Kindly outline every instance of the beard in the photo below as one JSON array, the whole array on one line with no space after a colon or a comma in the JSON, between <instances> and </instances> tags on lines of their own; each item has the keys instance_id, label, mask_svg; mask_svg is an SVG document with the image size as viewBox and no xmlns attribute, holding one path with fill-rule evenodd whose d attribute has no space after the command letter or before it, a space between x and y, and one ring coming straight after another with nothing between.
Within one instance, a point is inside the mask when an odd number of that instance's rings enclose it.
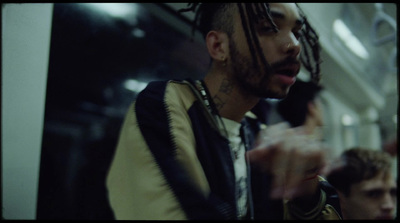
<instances>
[{"instance_id":1,"label":"beard","mask_svg":"<svg viewBox=\"0 0 400 223\"><path fill-rule=\"evenodd\" d=\"M277 62L270 65L271 69L269 69L262 64L256 67L253 63L252 59L238 51L236 42L231 39L229 43L230 55L232 63L231 67L233 80L236 84L242 91L257 97L262 98L273 98L280 99L285 98L287 94L289 89L287 86L281 86L274 84L272 80L274 69L285 64L289 63L298 62L291 59L289 59L282 61Z\"/></svg>"}]
</instances>

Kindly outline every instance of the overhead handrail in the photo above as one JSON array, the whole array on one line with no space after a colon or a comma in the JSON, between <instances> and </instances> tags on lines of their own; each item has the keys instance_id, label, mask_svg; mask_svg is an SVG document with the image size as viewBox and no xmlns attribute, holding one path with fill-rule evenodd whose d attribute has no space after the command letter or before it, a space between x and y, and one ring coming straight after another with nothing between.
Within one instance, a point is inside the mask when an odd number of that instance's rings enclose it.
<instances>
[{"instance_id":1,"label":"overhead handrail","mask_svg":"<svg viewBox=\"0 0 400 223\"><path fill-rule=\"evenodd\" d=\"M397 28L396 21L389 15L384 12L382 3L375 3L376 12L373 21L371 31L371 38L372 42L375 46L379 46L391 41L395 41L394 42L397 47ZM388 62L389 70L394 72L397 71L397 50L395 46L392 51ZM385 36L378 38L378 29L381 24L385 23L386 22L393 30L393 32Z\"/></svg>"},{"instance_id":2,"label":"overhead handrail","mask_svg":"<svg viewBox=\"0 0 400 223\"><path fill-rule=\"evenodd\" d=\"M396 33L397 29L396 22L393 18L384 12L382 3L375 3L376 12L375 16L373 20L371 32L371 38L374 45L378 46L390 41L396 41ZM385 22L388 23L393 30L393 33L387 35L380 38L377 37L378 31L379 26Z\"/></svg>"}]
</instances>

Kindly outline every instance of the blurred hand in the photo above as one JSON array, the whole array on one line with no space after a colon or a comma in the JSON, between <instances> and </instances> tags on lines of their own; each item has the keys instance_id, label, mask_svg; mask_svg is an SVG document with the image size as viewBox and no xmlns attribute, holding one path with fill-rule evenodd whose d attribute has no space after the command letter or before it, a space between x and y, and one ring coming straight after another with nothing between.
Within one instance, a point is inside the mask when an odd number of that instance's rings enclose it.
<instances>
[{"instance_id":1,"label":"blurred hand","mask_svg":"<svg viewBox=\"0 0 400 223\"><path fill-rule=\"evenodd\" d=\"M322 148L322 144L317 141L313 140L307 135L303 133L301 128L289 128L288 124L284 123L269 127L261 132L258 138L254 149L246 152L250 163L254 164L266 173L270 174L273 178L271 188L271 197L276 199L280 198L291 199L295 197L303 195L304 189L300 189L302 184L306 181L313 179L321 172L326 163L326 159L325 152Z\"/></svg>"}]
</instances>

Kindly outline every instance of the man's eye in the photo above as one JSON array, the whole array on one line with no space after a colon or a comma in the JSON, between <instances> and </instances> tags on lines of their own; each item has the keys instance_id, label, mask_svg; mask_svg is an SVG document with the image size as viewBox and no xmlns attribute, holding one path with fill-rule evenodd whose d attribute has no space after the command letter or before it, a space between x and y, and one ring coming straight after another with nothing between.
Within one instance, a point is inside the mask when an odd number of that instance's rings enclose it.
<instances>
[{"instance_id":1,"label":"man's eye","mask_svg":"<svg viewBox=\"0 0 400 223\"><path fill-rule=\"evenodd\" d=\"M373 191L368 191L367 194L368 197L373 198L377 198L381 196L382 196L383 192L381 191L375 190L371 190Z\"/></svg>"},{"instance_id":2,"label":"man's eye","mask_svg":"<svg viewBox=\"0 0 400 223\"><path fill-rule=\"evenodd\" d=\"M264 26L260 28L260 32L265 33L275 33L274 28L269 26L267 27Z\"/></svg>"},{"instance_id":3,"label":"man's eye","mask_svg":"<svg viewBox=\"0 0 400 223\"><path fill-rule=\"evenodd\" d=\"M395 189L391 189L390 192L391 196L395 196L393 197L397 196L397 188Z\"/></svg>"}]
</instances>

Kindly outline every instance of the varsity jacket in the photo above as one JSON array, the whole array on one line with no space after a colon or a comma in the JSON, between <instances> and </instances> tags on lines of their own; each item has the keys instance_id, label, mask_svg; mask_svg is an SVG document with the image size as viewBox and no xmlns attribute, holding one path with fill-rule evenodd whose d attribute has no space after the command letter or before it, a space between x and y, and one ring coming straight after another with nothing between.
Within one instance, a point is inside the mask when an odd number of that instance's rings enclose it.
<instances>
[{"instance_id":1,"label":"varsity jacket","mask_svg":"<svg viewBox=\"0 0 400 223\"><path fill-rule=\"evenodd\" d=\"M237 219L235 174L228 139L220 132L214 114L210 113L194 83L190 81L158 81L150 83L138 96L129 108L122 127L114 156L106 180L109 202L117 220L164 220L209 219L217 220L228 219ZM269 200L269 177L248 165L248 192L249 198L248 219L282 219L284 215L282 200ZM243 121L243 137L249 149L254 136L250 131L246 131L247 122Z\"/></svg>"}]
</instances>

